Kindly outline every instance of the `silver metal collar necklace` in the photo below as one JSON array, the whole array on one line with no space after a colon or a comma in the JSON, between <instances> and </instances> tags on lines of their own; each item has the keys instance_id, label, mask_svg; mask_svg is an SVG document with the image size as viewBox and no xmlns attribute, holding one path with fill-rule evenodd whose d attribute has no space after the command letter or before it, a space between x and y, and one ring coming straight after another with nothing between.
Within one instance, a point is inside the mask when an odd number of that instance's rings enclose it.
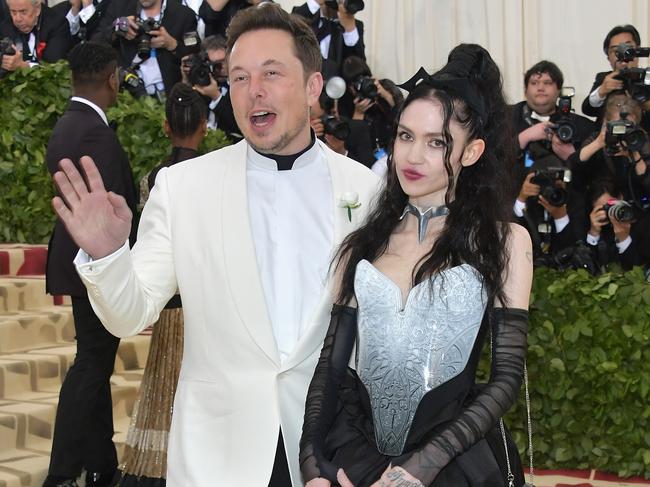
<instances>
[{"instance_id":1,"label":"silver metal collar necklace","mask_svg":"<svg viewBox=\"0 0 650 487\"><path fill-rule=\"evenodd\" d=\"M409 213L414 215L418 220L418 240L421 244L425 237L428 224L430 219L448 214L449 210L446 205L435 207L431 207L424 211L421 210L409 202L406 206L400 218L401 221Z\"/></svg>"}]
</instances>

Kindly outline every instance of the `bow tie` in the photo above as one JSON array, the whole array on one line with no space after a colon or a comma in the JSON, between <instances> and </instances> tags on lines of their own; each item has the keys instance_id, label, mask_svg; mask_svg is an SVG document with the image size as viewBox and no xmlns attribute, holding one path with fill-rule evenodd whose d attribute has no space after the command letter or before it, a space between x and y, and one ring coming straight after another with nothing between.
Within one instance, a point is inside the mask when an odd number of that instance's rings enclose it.
<instances>
[{"instance_id":1,"label":"bow tie","mask_svg":"<svg viewBox=\"0 0 650 487\"><path fill-rule=\"evenodd\" d=\"M548 115L541 115L536 112L533 110L531 110L531 112L530 117L541 122L546 122L550 120L550 116Z\"/></svg>"}]
</instances>

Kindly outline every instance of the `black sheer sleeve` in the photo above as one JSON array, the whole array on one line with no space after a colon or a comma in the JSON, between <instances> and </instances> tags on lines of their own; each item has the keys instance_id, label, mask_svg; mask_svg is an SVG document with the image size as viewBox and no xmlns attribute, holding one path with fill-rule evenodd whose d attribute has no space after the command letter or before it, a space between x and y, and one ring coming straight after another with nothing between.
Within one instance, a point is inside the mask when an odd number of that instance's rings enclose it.
<instances>
[{"instance_id":1,"label":"black sheer sleeve","mask_svg":"<svg viewBox=\"0 0 650 487\"><path fill-rule=\"evenodd\" d=\"M337 390L346 373L356 337L357 315L356 308L338 305L333 305L330 324L316 369L308 390L302 436L300 443L300 467L305 482L320 477L336 482L338 468L325 458L323 449L326 435L334 419L337 407Z\"/></svg>"},{"instance_id":2,"label":"black sheer sleeve","mask_svg":"<svg viewBox=\"0 0 650 487\"><path fill-rule=\"evenodd\" d=\"M403 455L394 459L392 465L402 467L425 485L430 485L439 473L451 460L471 447L487 433L516 401L522 381L527 345L527 334L528 314L527 310L511 308L498 308L493 310L490 317L493 337L492 368L489 382L478 395L461 413L458 417L447 425L438 433L421 449Z\"/></svg>"}]
</instances>

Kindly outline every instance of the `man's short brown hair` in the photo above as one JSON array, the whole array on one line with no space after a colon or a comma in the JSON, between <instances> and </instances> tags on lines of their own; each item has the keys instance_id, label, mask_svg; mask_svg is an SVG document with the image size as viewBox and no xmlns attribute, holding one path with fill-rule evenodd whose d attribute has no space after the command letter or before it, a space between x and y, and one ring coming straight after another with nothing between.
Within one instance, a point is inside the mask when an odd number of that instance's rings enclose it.
<instances>
[{"instance_id":1,"label":"man's short brown hair","mask_svg":"<svg viewBox=\"0 0 650 487\"><path fill-rule=\"evenodd\" d=\"M265 29L280 30L289 33L293 40L294 48L294 53L301 62L306 79L313 72L320 72L322 63L319 43L311 28L302 18L284 11L279 5L269 2L242 10L234 16L227 30L227 44L226 55L229 57L233 47L240 36L248 32Z\"/></svg>"}]
</instances>

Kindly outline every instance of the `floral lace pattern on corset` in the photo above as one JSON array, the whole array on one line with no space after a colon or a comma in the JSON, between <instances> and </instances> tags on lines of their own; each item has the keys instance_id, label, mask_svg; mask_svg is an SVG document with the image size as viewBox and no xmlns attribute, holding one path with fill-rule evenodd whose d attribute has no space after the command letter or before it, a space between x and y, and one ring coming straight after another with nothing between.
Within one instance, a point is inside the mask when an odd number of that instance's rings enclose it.
<instances>
[{"instance_id":1,"label":"floral lace pattern on corset","mask_svg":"<svg viewBox=\"0 0 650 487\"><path fill-rule=\"evenodd\" d=\"M362 259L357 266L355 278L355 289L358 305L358 330L356 360L356 370L369 395L377 444L380 452L394 457L402 454L417 407L425 394L460 374L465 368L477 337L486 306L486 295L483 288L481 274L467 263L447 269L416 285L410 290L403 310L401 290L393 281L367 261Z\"/></svg>"}]
</instances>

